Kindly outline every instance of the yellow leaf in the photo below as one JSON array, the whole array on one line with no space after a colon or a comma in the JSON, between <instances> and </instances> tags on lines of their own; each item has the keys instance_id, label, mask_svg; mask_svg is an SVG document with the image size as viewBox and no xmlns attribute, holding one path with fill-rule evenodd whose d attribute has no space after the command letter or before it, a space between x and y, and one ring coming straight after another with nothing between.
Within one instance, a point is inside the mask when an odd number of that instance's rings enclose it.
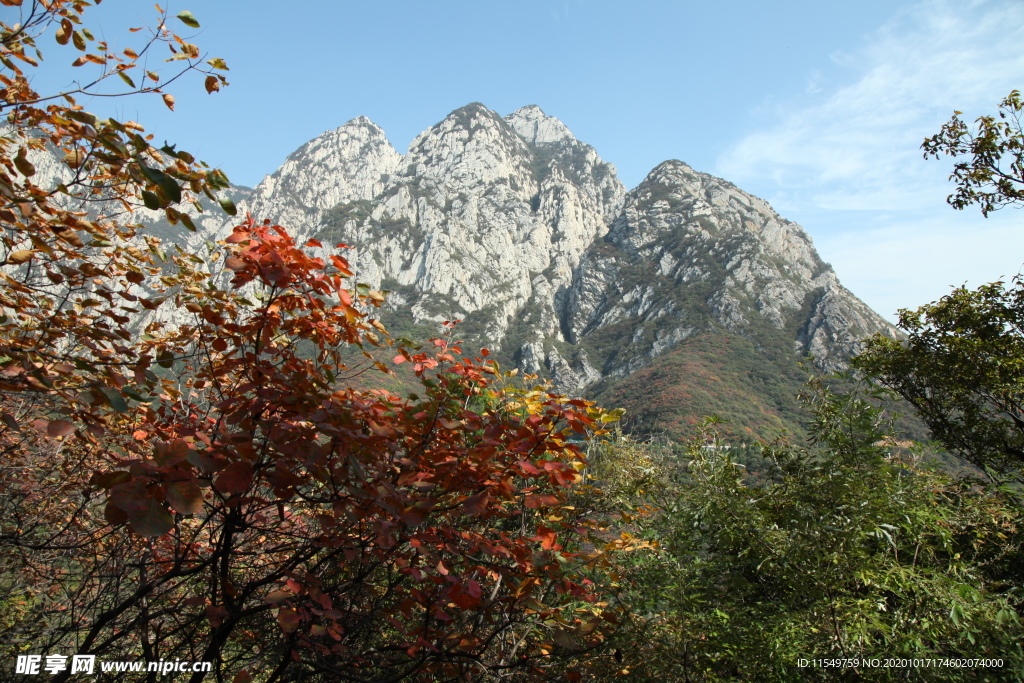
<instances>
[{"instance_id":1,"label":"yellow leaf","mask_svg":"<svg viewBox=\"0 0 1024 683\"><path fill-rule=\"evenodd\" d=\"M18 250L9 254L6 260L8 264L19 264L24 263L32 259L36 252L35 250Z\"/></svg>"},{"instance_id":2,"label":"yellow leaf","mask_svg":"<svg viewBox=\"0 0 1024 683\"><path fill-rule=\"evenodd\" d=\"M64 155L64 160L66 164L72 168L79 168L85 161L86 156L82 151L77 149L71 151Z\"/></svg>"}]
</instances>

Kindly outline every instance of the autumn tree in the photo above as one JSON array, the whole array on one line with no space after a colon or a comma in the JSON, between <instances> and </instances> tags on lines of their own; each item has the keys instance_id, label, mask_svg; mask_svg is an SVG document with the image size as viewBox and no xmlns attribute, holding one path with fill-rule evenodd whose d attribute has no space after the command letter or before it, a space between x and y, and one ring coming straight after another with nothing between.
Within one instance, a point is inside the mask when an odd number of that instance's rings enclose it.
<instances>
[{"instance_id":1,"label":"autumn tree","mask_svg":"<svg viewBox=\"0 0 1024 683\"><path fill-rule=\"evenodd\" d=\"M316 242L297 245L285 228L248 218L207 254L172 252L131 222L136 208L161 209L169 221L192 229L191 215L228 183L224 175L171 146L155 148L139 124L95 117L75 102L80 94L154 94L173 106L166 84L193 71L203 75L208 92L220 88L225 65L167 28L172 20L197 28L193 14L161 15L138 48L113 52L82 25L85 0L2 1L23 12L18 24L1 24L3 103L10 127L0 142L0 219L4 229L0 296L0 386L2 397L0 575L11 595L0 606L6 662L19 653L86 654L115 659L212 661L216 681L348 680L363 681L579 678L563 661L601 646L616 611L600 598L602 543L596 519L566 502L586 462L572 436L596 432L608 417L587 402L505 385L485 354L464 356L454 340L436 339L430 352L394 346L372 312L384 297L352 281L347 260ZM50 35L100 75L74 91L47 96L35 92L26 71L43 60L36 43ZM406 398L350 386L354 373L395 371L408 370L422 388ZM160 46L168 48L172 73L143 72L142 60ZM346 365L352 349L390 348L386 362L367 352L361 368Z\"/></svg>"}]
</instances>

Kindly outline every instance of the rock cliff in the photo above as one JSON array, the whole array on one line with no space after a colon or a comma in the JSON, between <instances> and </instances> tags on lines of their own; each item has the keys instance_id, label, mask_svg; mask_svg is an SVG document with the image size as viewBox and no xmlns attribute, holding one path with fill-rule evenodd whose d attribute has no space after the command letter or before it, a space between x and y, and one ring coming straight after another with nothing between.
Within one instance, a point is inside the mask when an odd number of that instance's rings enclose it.
<instances>
[{"instance_id":1,"label":"rock cliff","mask_svg":"<svg viewBox=\"0 0 1024 683\"><path fill-rule=\"evenodd\" d=\"M805 230L778 215L767 203L721 180L674 160L661 163L636 189L626 192L614 168L559 121L532 104L504 117L475 102L457 110L418 136L402 156L374 123L362 116L303 145L251 192L241 188L239 209L284 225L300 237L356 245L350 256L358 281L392 292L386 321L401 331L430 336L442 320L463 319L460 331L470 345L487 345L505 361L552 378L566 393L587 393L628 377L684 347L685 340L709 334L741 337L765 353L781 344L793 361L809 354L819 370L841 370L863 337L878 331L893 334L893 328L841 285L831 267L819 258ZM198 233L177 238L191 246L226 235L232 221L214 225L207 219Z\"/></svg>"}]
</instances>

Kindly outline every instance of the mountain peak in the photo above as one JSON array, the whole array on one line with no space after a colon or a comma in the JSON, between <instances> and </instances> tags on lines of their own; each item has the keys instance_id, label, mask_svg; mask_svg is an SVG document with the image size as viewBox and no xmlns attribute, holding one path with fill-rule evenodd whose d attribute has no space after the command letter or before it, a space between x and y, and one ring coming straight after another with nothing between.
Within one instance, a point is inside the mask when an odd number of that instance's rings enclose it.
<instances>
[{"instance_id":1,"label":"mountain peak","mask_svg":"<svg viewBox=\"0 0 1024 683\"><path fill-rule=\"evenodd\" d=\"M425 339L436 333L437 321L460 319L466 344L488 346L503 364L546 375L568 394L607 392L645 368L666 368L683 358L688 369L700 339L715 338L721 351L735 340L755 365L781 358L794 373L799 356L813 353L816 366L827 371L841 369L866 335L892 329L840 285L801 227L781 217L764 201L674 158L661 163L628 195L611 166L560 121L532 104L503 117L476 101L449 113L413 141L406 156L398 155L377 125L361 116L305 144L255 190L242 208L291 228L299 239L358 245L348 257L359 282L394 293L380 318L385 325ZM704 407L682 408L699 416ZM750 383L745 371L733 379Z\"/></svg>"},{"instance_id":2,"label":"mountain peak","mask_svg":"<svg viewBox=\"0 0 1024 683\"><path fill-rule=\"evenodd\" d=\"M558 143L575 141L576 139L568 128L558 118L546 115L538 105L526 105L504 118L519 135L532 145L551 143Z\"/></svg>"},{"instance_id":3,"label":"mountain peak","mask_svg":"<svg viewBox=\"0 0 1024 683\"><path fill-rule=\"evenodd\" d=\"M348 121L337 129L335 130L340 130L356 128L366 128L375 131L379 131L383 136L384 130L370 119L364 115L360 115Z\"/></svg>"}]
</instances>

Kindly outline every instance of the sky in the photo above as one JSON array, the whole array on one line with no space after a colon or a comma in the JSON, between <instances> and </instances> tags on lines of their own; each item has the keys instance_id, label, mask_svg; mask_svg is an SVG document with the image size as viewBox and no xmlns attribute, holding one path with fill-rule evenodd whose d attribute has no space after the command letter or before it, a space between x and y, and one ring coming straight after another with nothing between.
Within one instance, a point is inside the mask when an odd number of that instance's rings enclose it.
<instances>
[{"instance_id":1,"label":"sky","mask_svg":"<svg viewBox=\"0 0 1024 683\"><path fill-rule=\"evenodd\" d=\"M955 211L945 204L951 160L923 160L919 144L960 109L968 120L991 113L1010 90L1024 86L1024 3L1019 0L861 0L852 4L811 0L531 0L359 1L172 0L164 4L171 14L190 9L202 25L197 31L181 25L182 35L230 65L228 89L208 96L197 79L175 83L176 111L168 112L157 97L82 102L94 113L141 121L147 129L223 169L234 183L254 186L302 143L361 114L379 124L402 153L414 137L455 109L475 100L504 115L530 103L557 117L615 167L627 187L634 187L660 162L675 157L767 200L782 216L802 224L846 287L892 321L898 308L915 308L945 295L954 284L973 286L1016 275L1024 261L1024 212L1009 208L983 218L978 210ZM153 24L155 9L145 0L105 0L86 23L117 48L138 44L126 28ZM74 58L69 50L44 41L48 71L37 80L37 89L60 87L89 73L62 67ZM1 7L6 18L17 10Z\"/></svg>"}]
</instances>

